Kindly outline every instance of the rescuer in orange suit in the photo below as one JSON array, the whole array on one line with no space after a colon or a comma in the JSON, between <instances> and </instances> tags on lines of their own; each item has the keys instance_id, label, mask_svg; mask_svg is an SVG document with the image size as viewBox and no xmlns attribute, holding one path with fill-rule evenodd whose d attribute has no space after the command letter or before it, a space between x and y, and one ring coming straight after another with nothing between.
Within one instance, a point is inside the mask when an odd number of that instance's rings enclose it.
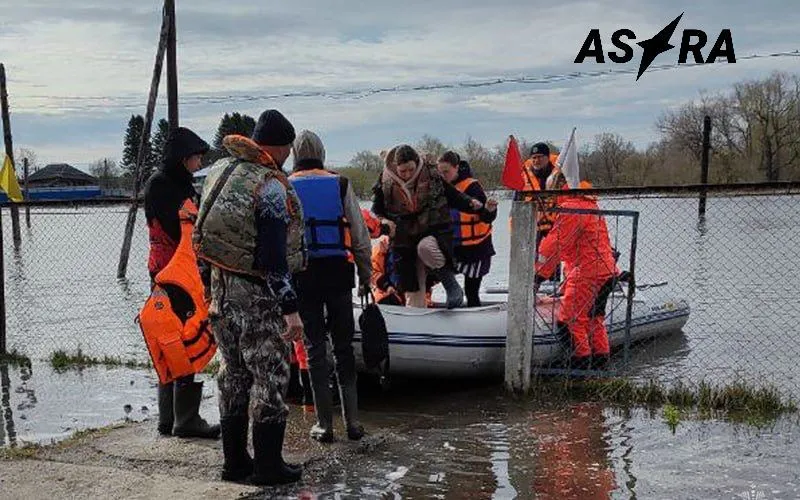
<instances>
[{"instance_id":1,"label":"rescuer in orange suit","mask_svg":"<svg viewBox=\"0 0 800 500\"><path fill-rule=\"evenodd\" d=\"M605 324L605 313L606 303L619 274L610 241L606 223L601 214L560 212L556 218L552 228L540 245L535 266L536 273L535 286L537 290L541 283L552 276L559 262L564 262L569 272L564 288L564 294L560 301L556 327L556 334L572 355L571 364L576 369L603 369L607 367L610 354L608 336ZM596 198L586 195L557 196L557 208L595 211L599 209ZM566 183L555 180L548 182L547 190L568 189ZM580 188L590 187L590 183L582 182Z\"/></svg>"}]
</instances>

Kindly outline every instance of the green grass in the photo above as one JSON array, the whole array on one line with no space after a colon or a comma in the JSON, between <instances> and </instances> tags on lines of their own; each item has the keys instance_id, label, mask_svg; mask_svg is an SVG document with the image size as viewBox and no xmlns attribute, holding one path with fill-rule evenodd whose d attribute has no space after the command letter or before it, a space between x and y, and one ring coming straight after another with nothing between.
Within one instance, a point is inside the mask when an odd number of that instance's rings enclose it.
<instances>
[{"instance_id":1,"label":"green grass","mask_svg":"<svg viewBox=\"0 0 800 500\"><path fill-rule=\"evenodd\" d=\"M4 354L0 354L0 363L4 363L10 366L21 367L25 366L30 367L31 365L31 359L28 357L20 353L16 349Z\"/></svg>"},{"instance_id":2,"label":"green grass","mask_svg":"<svg viewBox=\"0 0 800 500\"><path fill-rule=\"evenodd\" d=\"M772 387L756 387L743 382L735 382L724 385L713 385L703 382L691 387L681 383L669 386L653 381L638 383L625 379L566 379L536 380L532 388L531 398L544 402L568 400L595 401L624 406L664 407L665 419L673 429L681 419L681 411L696 410L700 417L712 417L721 415L735 421L755 425L767 425L781 415L797 412L797 405L793 400L782 397L779 391Z\"/></svg>"},{"instance_id":3,"label":"green grass","mask_svg":"<svg viewBox=\"0 0 800 500\"><path fill-rule=\"evenodd\" d=\"M63 371L71 369L81 369L93 366L104 366L110 368L116 367L139 368L150 368L153 366L148 362L141 362L134 360L124 360L118 357L108 356L101 358L97 358L84 354L80 348L74 353L67 353L66 351L60 350L53 352L49 360L52 367L57 371Z\"/></svg>"}]
</instances>

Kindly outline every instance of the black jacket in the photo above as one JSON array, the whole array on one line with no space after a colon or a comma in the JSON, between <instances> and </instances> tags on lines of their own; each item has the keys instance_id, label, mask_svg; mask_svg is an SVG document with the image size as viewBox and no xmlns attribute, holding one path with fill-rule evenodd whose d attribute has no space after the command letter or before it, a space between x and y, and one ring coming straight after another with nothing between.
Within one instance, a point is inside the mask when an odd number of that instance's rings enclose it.
<instances>
[{"instance_id":1,"label":"black jacket","mask_svg":"<svg viewBox=\"0 0 800 500\"><path fill-rule=\"evenodd\" d=\"M172 133L167 141L163 164L148 180L144 189L145 216L150 230L150 250L149 269L152 275L158 272L168 263L177 247L181 235L179 217L179 210L185 201L190 198L198 203L198 196L193 186L193 175L183 166L183 160L196 154L204 154L210 149L209 145L189 129L179 127Z\"/></svg>"}]
</instances>

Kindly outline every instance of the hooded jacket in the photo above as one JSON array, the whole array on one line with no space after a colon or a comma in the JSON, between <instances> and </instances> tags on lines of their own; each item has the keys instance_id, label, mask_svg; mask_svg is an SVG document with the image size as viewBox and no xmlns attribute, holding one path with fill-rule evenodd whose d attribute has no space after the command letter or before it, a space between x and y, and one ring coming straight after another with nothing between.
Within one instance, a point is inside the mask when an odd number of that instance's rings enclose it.
<instances>
[{"instance_id":1,"label":"hooded jacket","mask_svg":"<svg viewBox=\"0 0 800 500\"><path fill-rule=\"evenodd\" d=\"M148 269L152 278L165 267L176 251L181 235L179 216L179 211L186 199L191 199L195 204L199 204L199 198L193 186L193 174L187 170L183 164L183 160L196 154L204 154L210 150L209 144L187 128L180 127L170 134L165 148L164 161L156 172L147 181L144 190L145 215L149 230L150 250L148 262Z\"/></svg>"}]
</instances>

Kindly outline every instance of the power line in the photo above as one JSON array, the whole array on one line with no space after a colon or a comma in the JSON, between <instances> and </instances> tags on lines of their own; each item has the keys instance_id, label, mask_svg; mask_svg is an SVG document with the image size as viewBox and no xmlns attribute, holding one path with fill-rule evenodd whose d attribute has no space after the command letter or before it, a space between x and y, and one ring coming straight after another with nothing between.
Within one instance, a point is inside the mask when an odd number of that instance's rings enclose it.
<instances>
[{"instance_id":1,"label":"power line","mask_svg":"<svg viewBox=\"0 0 800 500\"><path fill-rule=\"evenodd\" d=\"M422 92L445 90L474 89L510 84L539 85L632 74L636 74L638 70L634 68L615 69L590 71L582 71L536 76L530 75L499 77L466 81L424 84L390 86L384 87L310 91L295 91L266 94L240 94L224 95L184 94L180 100L181 105L220 104L300 98L363 99L380 94ZM65 111L76 111L98 109L137 109L143 106L139 96L66 96L44 95L18 95L17 98L59 101L59 103L45 103L37 106L41 109ZM800 57L800 50L738 56L737 62L759 59L790 57ZM682 64L673 63L649 67L648 73L664 71L687 67L710 66L703 63L688 63ZM158 102L163 105L166 99L162 98Z\"/></svg>"}]
</instances>

